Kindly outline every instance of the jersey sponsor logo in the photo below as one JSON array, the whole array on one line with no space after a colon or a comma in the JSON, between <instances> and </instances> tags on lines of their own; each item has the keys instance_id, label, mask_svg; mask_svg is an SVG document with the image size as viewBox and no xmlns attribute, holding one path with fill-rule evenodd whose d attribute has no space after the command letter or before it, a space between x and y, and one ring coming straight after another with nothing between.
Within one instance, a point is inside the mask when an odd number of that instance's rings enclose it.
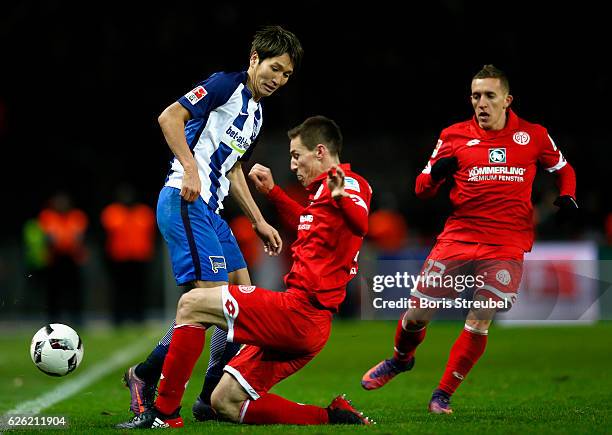
<instances>
[{"instance_id":1,"label":"jersey sponsor logo","mask_svg":"<svg viewBox=\"0 0 612 435\"><path fill-rule=\"evenodd\" d=\"M503 285L506 286L511 282L511 276L508 270L504 269L500 270L496 273L496 280Z\"/></svg>"},{"instance_id":2,"label":"jersey sponsor logo","mask_svg":"<svg viewBox=\"0 0 612 435\"><path fill-rule=\"evenodd\" d=\"M530 136L527 132L521 131L519 131L514 133L513 138L514 142L520 145L527 145L530 141Z\"/></svg>"},{"instance_id":3,"label":"jersey sponsor logo","mask_svg":"<svg viewBox=\"0 0 612 435\"><path fill-rule=\"evenodd\" d=\"M345 183L345 189L354 190L352 191L360 192L360 186L357 180L351 177L345 177L344 181Z\"/></svg>"},{"instance_id":4,"label":"jersey sponsor logo","mask_svg":"<svg viewBox=\"0 0 612 435\"><path fill-rule=\"evenodd\" d=\"M504 148L489 148L488 152L489 158L489 163L492 164L505 164L506 162L506 149Z\"/></svg>"},{"instance_id":5,"label":"jersey sponsor logo","mask_svg":"<svg viewBox=\"0 0 612 435\"><path fill-rule=\"evenodd\" d=\"M311 224L313 221L313 215L301 215L300 218L300 223L298 226L298 230L310 230L311 226Z\"/></svg>"},{"instance_id":6,"label":"jersey sponsor logo","mask_svg":"<svg viewBox=\"0 0 612 435\"><path fill-rule=\"evenodd\" d=\"M495 167L488 166L480 167L476 166L469 170L468 177L468 181L476 182L477 181L499 181L522 182L524 181L524 176L526 172L526 168L516 167L495 166Z\"/></svg>"},{"instance_id":7,"label":"jersey sponsor logo","mask_svg":"<svg viewBox=\"0 0 612 435\"><path fill-rule=\"evenodd\" d=\"M203 86L198 86L184 96L188 99L187 100L193 105L196 105L199 101L207 95L207 92Z\"/></svg>"},{"instance_id":8,"label":"jersey sponsor logo","mask_svg":"<svg viewBox=\"0 0 612 435\"><path fill-rule=\"evenodd\" d=\"M238 288L242 293L247 294L251 293L255 290L256 286L250 285L251 286L245 285L238 285Z\"/></svg>"},{"instance_id":9,"label":"jersey sponsor logo","mask_svg":"<svg viewBox=\"0 0 612 435\"><path fill-rule=\"evenodd\" d=\"M209 259L211 263L211 267L214 273L218 273L219 268L220 269L226 269L226 265L225 258L222 256L209 256Z\"/></svg>"},{"instance_id":10,"label":"jersey sponsor logo","mask_svg":"<svg viewBox=\"0 0 612 435\"><path fill-rule=\"evenodd\" d=\"M466 144L467 146L471 146L476 145L480 143L480 140L478 139L473 139L469 141Z\"/></svg>"},{"instance_id":11,"label":"jersey sponsor logo","mask_svg":"<svg viewBox=\"0 0 612 435\"><path fill-rule=\"evenodd\" d=\"M229 142L229 146L234 150L240 154L244 154L248 148L251 142L250 139L242 135L240 130L236 129L233 125L230 125L226 131L226 135L230 138Z\"/></svg>"}]
</instances>

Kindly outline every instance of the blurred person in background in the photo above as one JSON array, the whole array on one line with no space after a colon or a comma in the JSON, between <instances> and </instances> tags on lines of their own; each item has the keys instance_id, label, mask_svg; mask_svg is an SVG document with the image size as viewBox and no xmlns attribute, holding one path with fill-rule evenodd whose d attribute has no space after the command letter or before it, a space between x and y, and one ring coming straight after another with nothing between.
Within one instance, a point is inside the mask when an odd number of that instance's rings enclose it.
<instances>
[{"instance_id":1,"label":"blurred person in background","mask_svg":"<svg viewBox=\"0 0 612 435\"><path fill-rule=\"evenodd\" d=\"M155 216L151 207L145 204L136 202L134 187L123 183L117 188L116 201L106 206L101 213L101 222L106 234L105 253L113 286L112 299L113 321L118 326L129 320L140 323L144 318L144 307L141 300L147 293L146 283L147 267L152 259L155 249Z\"/></svg>"},{"instance_id":2,"label":"blurred person in background","mask_svg":"<svg viewBox=\"0 0 612 435\"><path fill-rule=\"evenodd\" d=\"M77 326L82 325L83 295L81 268L87 257L87 253L85 245L85 235L88 225L88 218L83 211L73 206L71 197L66 192L59 192L48 200L48 205L39 214L38 223L46 238L48 253L47 279L48 281L46 303L49 322L55 322L73 324ZM67 310L65 315L63 309Z\"/></svg>"},{"instance_id":3,"label":"blurred person in background","mask_svg":"<svg viewBox=\"0 0 612 435\"><path fill-rule=\"evenodd\" d=\"M416 347L424 340L427 325L437 310L436 303L459 298L463 289L456 286L429 285L431 278L463 276L483 276L483 284L475 286L474 301L485 302L482 309L471 308L467 315L464 329L452 347L445 371L429 402L429 412L448 415L453 412L450 403L451 397L484 352L487 342L488 328L498 308L485 306L500 302L509 310L516 299L521 278L524 253L531 250L534 238L533 211L531 192L538 162L546 171L557 174L558 196L554 201L562 216L571 216L577 213L575 173L544 127L520 119L510 108L513 99L507 76L493 65L485 65L472 79L470 97L475 117L443 130L429 161L416 181L416 193L419 198L431 198L445 181L452 178L455 183L450 193L453 210L426 261L421 272L423 278L411 294L412 306L401 317L397 326L393 356L379 363L366 372L361 380L363 388L370 390L382 387L398 374L414 368ZM421 301L434 304L422 306Z\"/></svg>"},{"instance_id":4,"label":"blurred person in background","mask_svg":"<svg viewBox=\"0 0 612 435\"><path fill-rule=\"evenodd\" d=\"M248 70L239 72L220 72L213 74L164 110L158 120L167 143L174 156L170 163L170 170L160 194L157 207L158 226L169 248L176 284L188 291L194 288L208 288L226 284L251 285L251 280L243 256L229 226L219 214L226 196L231 196L238 204L264 245L264 250L273 256L281 253L282 243L278 231L266 222L251 195L242 168L242 163L248 160L252 153L263 123L262 99L271 95L284 86L300 63L303 52L300 42L294 34L278 26L267 26L256 32L251 45ZM151 405L155 397L155 390L175 327L175 322L144 362L127 369L124 379L131 392L131 409L136 417ZM239 344L227 343L227 333L217 327L211 338L211 358L206 374L203 388L192 409L195 418L199 420L214 418L215 414L210 405L210 396L222 375L225 364L239 349Z\"/></svg>"}]
</instances>

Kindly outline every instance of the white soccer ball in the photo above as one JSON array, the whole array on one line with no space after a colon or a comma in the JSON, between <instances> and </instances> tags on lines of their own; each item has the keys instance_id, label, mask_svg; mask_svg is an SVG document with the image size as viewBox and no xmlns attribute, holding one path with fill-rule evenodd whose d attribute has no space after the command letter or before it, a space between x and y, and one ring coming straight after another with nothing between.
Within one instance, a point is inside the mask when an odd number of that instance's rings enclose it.
<instances>
[{"instance_id":1,"label":"white soccer ball","mask_svg":"<svg viewBox=\"0 0 612 435\"><path fill-rule=\"evenodd\" d=\"M53 323L42 327L34 336L31 343L30 353L33 363L44 373L51 376L64 376L70 373L76 369L82 361L84 349L83 344L78 334L70 327L66 325Z\"/></svg>"}]
</instances>

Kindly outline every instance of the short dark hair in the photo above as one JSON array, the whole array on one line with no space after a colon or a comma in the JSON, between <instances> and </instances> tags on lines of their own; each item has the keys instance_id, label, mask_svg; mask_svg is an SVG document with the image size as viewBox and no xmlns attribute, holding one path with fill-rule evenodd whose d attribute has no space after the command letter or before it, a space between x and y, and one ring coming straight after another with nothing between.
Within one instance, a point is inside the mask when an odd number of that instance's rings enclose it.
<instances>
[{"instance_id":1,"label":"short dark hair","mask_svg":"<svg viewBox=\"0 0 612 435\"><path fill-rule=\"evenodd\" d=\"M343 138L341 131L338 125L332 120L323 116L314 116L308 118L301 124L288 131L289 140L299 136L305 147L311 151L315 149L316 145L323 144L327 147L331 154L339 157L342 149Z\"/></svg>"},{"instance_id":2,"label":"short dark hair","mask_svg":"<svg viewBox=\"0 0 612 435\"><path fill-rule=\"evenodd\" d=\"M483 68L474 76L472 80L478 79L491 78L496 78L500 80L502 86L506 91L506 92L510 93L510 88L509 81L506 74L501 70L491 64L483 65Z\"/></svg>"},{"instance_id":3,"label":"short dark hair","mask_svg":"<svg viewBox=\"0 0 612 435\"><path fill-rule=\"evenodd\" d=\"M263 27L255 33L251 48L251 54L256 51L260 62L268 58L280 56L287 52L292 62L294 69L298 70L303 54L303 50L300 42L293 32L288 31L277 25Z\"/></svg>"}]
</instances>

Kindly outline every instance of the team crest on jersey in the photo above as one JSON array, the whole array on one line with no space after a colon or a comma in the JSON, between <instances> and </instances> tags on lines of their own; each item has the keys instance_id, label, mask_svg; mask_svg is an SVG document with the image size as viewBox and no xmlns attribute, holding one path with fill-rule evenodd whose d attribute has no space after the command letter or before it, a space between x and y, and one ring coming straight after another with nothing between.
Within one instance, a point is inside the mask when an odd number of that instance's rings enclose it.
<instances>
[{"instance_id":1,"label":"team crest on jersey","mask_svg":"<svg viewBox=\"0 0 612 435\"><path fill-rule=\"evenodd\" d=\"M513 138L514 142L520 145L527 145L530 141L530 136L527 132L521 131L517 131L519 132L514 133Z\"/></svg>"},{"instance_id":2,"label":"team crest on jersey","mask_svg":"<svg viewBox=\"0 0 612 435\"><path fill-rule=\"evenodd\" d=\"M192 105L196 104L203 98L207 95L207 92L204 87L200 85L201 86L198 86L188 93L185 96Z\"/></svg>"},{"instance_id":3,"label":"team crest on jersey","mask_svg":"<svg viewBox=\"0 0 612 435\"><path fill-rule=\"evenodd\" d=\"M255 290L256 286L250 285L238 285L238 288L242 293L247 294L251 293Z\"/></svg>"},{"instance_id":4,"label":"team crest on jersey","mask_svg":"<svg viewBox=\"0 0 612 435\"><path fill-rule=\"evenodd\" d=\"M492 164L505 164L506 162L506 148L489 148L488 152L489 158L489 163Z\"/></svg>"},{"instance_id":5,"label":"team crest on jersey","mask_svg":"<svg viewBox=\"0 0 612 435\"><path fill-rule=\"evenodd\" d=\"M226 265L225 258L222 256L209 256L209 259L211 263L211 267L214 273L218 273L219 268L220 269L226 269Z\"/></svg>"}]
</instances>

